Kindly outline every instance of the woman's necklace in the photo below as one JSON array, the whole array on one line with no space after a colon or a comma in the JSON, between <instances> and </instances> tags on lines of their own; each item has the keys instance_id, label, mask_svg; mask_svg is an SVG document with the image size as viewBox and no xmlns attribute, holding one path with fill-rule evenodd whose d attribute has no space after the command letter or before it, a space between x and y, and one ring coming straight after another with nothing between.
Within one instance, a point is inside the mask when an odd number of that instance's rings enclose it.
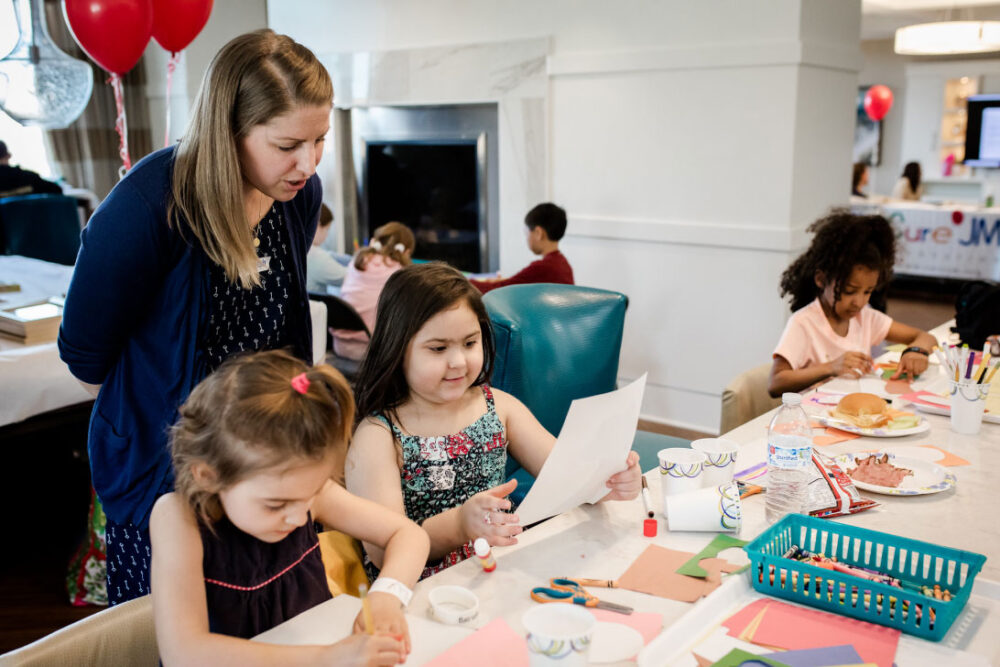
<instances>
[{"instance_id":1,"label":"woman's necklace","mask_svg":"<svg viewBox=\"0 0 1000 667\"><path fill-rule=\"evenodd\" d=\"M259 248L260 244L260 237L259 239L261 223L260 222L262 214L263 194L259 192L260 196L258 207L258 214L255 225L254 230L254 236L253 243L255 248Z\"/></svg>"}]
</instances>

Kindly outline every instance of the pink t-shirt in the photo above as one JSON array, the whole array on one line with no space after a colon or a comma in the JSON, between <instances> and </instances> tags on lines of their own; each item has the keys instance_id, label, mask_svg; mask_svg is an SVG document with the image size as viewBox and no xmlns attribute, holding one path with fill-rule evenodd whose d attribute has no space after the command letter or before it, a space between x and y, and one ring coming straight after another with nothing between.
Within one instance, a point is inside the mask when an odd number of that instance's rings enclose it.
<instances>
[{"instance_id":1,"label":"pink t-shirt","mask_svg":"<svg viewBox=\"0 0 1000 667\"><path fill-rule=\"evenodd\" d=\"M375 252L368 259L363 270L356 269L353 261L348 266L340 292L341 297L356 309L370 331L374 331L377 302L384 285L392 273L400 269L401 265L395 261ZM367 350L368 340L364 332L356 332L341 330L334 330L334 350L338 355L354 359L361 359Z\"/></svg>"},{"instance_id":2,"label":"pink t-shirt","mask_svg":"<svg viewBox=\"0 0 1000 667\"><path fill-rule=\"evenodd\" d=\"M794 313L788 321L773 355L784 357L795 370L834 360L846 352L855 351L870 354L871 348L885 340L893 319L867 305L850 321L847 336L841 336L834 331L823 311L819 298Z\"/></svg>"}]
</instances>

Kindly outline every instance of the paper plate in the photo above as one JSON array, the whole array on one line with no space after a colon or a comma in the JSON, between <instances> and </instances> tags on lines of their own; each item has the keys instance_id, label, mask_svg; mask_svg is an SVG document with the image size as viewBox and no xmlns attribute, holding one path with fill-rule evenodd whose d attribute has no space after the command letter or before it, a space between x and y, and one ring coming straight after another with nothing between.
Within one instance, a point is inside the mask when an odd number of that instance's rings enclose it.
<instances>
[{"instance_id":1,"label":"paper plate","mask_svg":"<svg viewBox=\"0 0 1000 667\"><path fill-rule=\"evenodd\" d=\"M644 644L642 635L635 629L619 623L599 622L595 626L588 657L588 663L608 663L624 661L636 656Z\"/></svg>"},{"instance_id":2,"label":"paper plate","mask_svg":"<svg viewBox=\"0 0 1000 667\"><path fill-rule=\"evenodd\" d=\"M863 436L888 438L895 437L900 437L923 433L930 430L930 424L924 417L917 415L920 420L916 426L905 429L890 429L885 427L871 428L862 428L850 423L826 415L816 416L816 420L824 426L836 428L845 431Z\"/></svg>"},{"instance_id":3,"label":"paper plate","mask_svg":"<svg viewBox=\"0 0 1000 667\"><path fill-rule=\"evenodd\" d=\"M848 474L857 467L854 459L867 457L872 454L882 455L887 453L890 462L895 466L912 470L914 474L905 478L897 488L871 484L851 478L857 488L880 494L904 496L921 495L936 493L953 487L956 483L955 475L940 465L929 461L897 455L891 452L859 452L851 454L844 454L833 457L837 464Z\"/></svg>"}]
</instances>

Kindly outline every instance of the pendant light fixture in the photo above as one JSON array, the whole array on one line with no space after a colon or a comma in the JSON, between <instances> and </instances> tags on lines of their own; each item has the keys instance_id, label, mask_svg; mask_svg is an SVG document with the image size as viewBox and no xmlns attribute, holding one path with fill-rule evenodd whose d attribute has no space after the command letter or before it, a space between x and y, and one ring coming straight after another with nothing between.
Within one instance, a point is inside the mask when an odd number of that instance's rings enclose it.
<instances>
[{"instance_id":1,"label":"pendant light fixture","mask_svg":"<svg viewBox=\"0 0 1000 667\"><path fill-rule=\"evenodd\" d=\"M43 13L43 0L14 0L14 8L19 30L19 38L13 50L0 61L0 108L21 125L53 129L65 128L80 116L89 101L93 86L93 71L89 64L66 54L55 45L48 32Z\"/></svg>"},{"instance_id":2,"label":"pendant light fixture","mask_svg":"<svg viewBox=\"0 0 1000 667\"><path fill-rule=\"evenodd\" d=\"M986 21L965 20L961 21L944 21L911 25L896 30L894 49L895 53L903 55L947 55L991 52L1000 50L1000 21Z\"/></svg>"}]
</instances>

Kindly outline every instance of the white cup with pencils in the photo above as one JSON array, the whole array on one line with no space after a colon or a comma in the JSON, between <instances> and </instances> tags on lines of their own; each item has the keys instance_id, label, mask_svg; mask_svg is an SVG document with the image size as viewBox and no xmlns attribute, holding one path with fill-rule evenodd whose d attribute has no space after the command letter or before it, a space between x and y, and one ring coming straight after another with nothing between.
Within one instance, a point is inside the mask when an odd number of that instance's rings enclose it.
<instances>
[{"instance_id":1,"label":"white cup with pencils","mask_svg":"<svg viewBox=\"0 0 1000 667\"><path fill-rule=\"evenodd\" d=\"M978 434L981 427L992 380L999 366L996 359L991 360L988 346L984 348L977 365L976 360L977 355L967 347L943 346L939 357L949 377L950 407L950 418L951 430L956 433L968 435Z\"/></svg>"}]
</instances>

